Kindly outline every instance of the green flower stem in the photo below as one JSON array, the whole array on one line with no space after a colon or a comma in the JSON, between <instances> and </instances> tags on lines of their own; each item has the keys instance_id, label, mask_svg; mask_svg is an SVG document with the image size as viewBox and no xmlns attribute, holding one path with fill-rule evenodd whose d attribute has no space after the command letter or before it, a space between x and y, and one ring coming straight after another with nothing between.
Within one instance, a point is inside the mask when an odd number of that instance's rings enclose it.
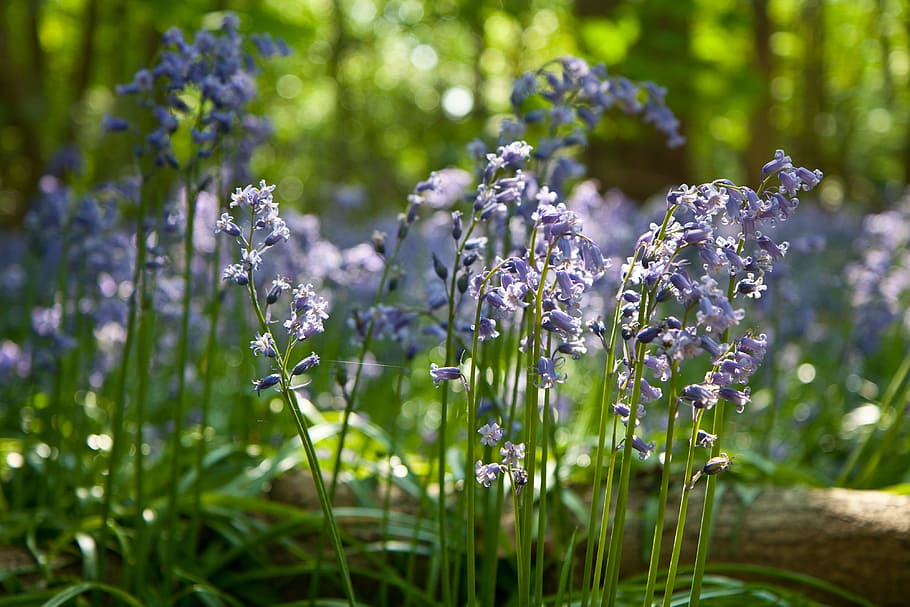
<instances>
[{"instance_id":1,"label":"green flower stem","mask_svg":"<svg viewBox=\"0 0 910 607\"><path fill-rule=\"evenodd\" d=\"M651 607L655 590L657 574L660 563L660 554L669 488L669 480L671 475L672 451L674 436L675 423L678 411L678 400L676 399L678 379L678 361L673 361L671 368L671 375L668 390L668 411L665 441L664 461L661 473L661 484L650 559L649 563L647 583L643 607Z\"/></svg>"},{"instance_id":2,"label":"green flower stem","mask_svg":"<svg viewBox=\"0 0 910 607\"><path fill-rule=\"evenodd\" d=\"M711 537L716 488L718 479L716 475L708 475L698 543L690 597L690 607L697 607L700 601L701 587L707 559L707 555ZM718 404L714 409L714 424L712 432L720 438L724 428L726 406ZM718 438L712 450L712 458L720 455L720 442Z\"/></svg>"},{"instance_id":3,"label":"green flower stem","mask_svg":"<svg viewBox=\"0 0 910 607\"><path fill-rule=\"evenodd\" d=\"M535 583L535 591L534 595L540 603L542 603L543 591L543 572L545 565L545 543L544 532L547 527L547 467L551 412L550 405L550 390L545 390L544 395L541 430L542 437L541 446L541 460L540 493L538 512L538 536L536 556ZM547 352L551 345L551 335L547 336Z\"/></svg>"},{"instance_id":4,"label":"green flower stem","mask_svg":"<svg viewBox=\"0 0 910 607\"><path fill-rule=\"evenodd\" d=\"M588 523L589 534L597 527L596 522L598 518L598 498L602 481L603 462L606 443L606 427L612 410L613 370L615 363L615 346L618 328L620 324L621 305L617 304L611 325L609 341L606 342L606 356L602 379L602 388L599 409L600 413L597 448L595 456L591 506ZM599 586L602 561L606 546L606 530L609 513L616 448L617 424L614 416L613 430L605 499L600 512L600 528L596 566L592 572L592 563L594 552L594 544L589 537L587 542L584 566L581 607L588 607L588 588L596 592ZM631 273L627 272L619 289L619 294L624 290Z\"/></svg>"},{"instance_id":5,"label":"green flower stem","mask_svg":"<svg viewBox=\"0 0 910 607\"><path fill-rule=\"evenodd\" d=\"M524 419L528 442L526 461L528 491L525 496L522 506L522 541L520 555L526 572L531 572L532 530L534 507L534 493L537 463L538 421L539 390L534 380L537 374L536 366L541 353L540 332L543 310L543 293L554 243L549 243L540 273L538 289L534 301L534 313L530 317L527 329L527 337L531 344L531 349L526 368L526 397ZM532 598L530 584L521 584L519 590L519 605L529 605ZM542 576L543 562L536 563L535 576ZM537 528L538 541L543 543L545 530ZM543 598L539 596L533 596L534 604L540 604ZM534 251L534 238L528 250ZM545 472L546 461L542 461L542 465Z\"/></svg>"},{"instance_id":6,"label":"green flower stem","mask_svg":"<svg viewBox=\"0 0 910 607\"><path fill-rule=\"evenodd\" d=\"M287 357L276 351L276 362L281 379L279 384L285 407L291 412L298 435L301 439L314 484L338 564L346 597L350 607L354 607L356 602L355 595L351 581L349 569L341 540L338 526L324 481L315 447L309 434L307 425L297 401L296 393L292 391L287 365ZM256 291L252 268L247 272L248 280L248 293L262 334L270 333L270 329L259 303Z\"/></svg>"},{"instance_id":7,"label":"green flower stem","mask_svg":"<svg viewBox=\"0 0 910 607\"><path fill-rule=\"evenodd\" d=\"M177 514L178 491L186 399L186 370L189 346L189 318L193 291L191 287L193 252L193 241L196 204L199 192L196 188L196 174L195 165L191 164L186 173L184 183L186 195L187 223L184 238L184 250L183 291L180 327L177 348L176 369L178 381L174 404L170 467L169 472L170 479L168 485L165 547L163 563L165 593L169 595L173 588L174 566L178 545L177 530L178 525Z\"/></svg>"},{"instance_id":8,"label":"green flower stem","mask_svg":"<svg viewBox=\"0 0 910 607\"><path fill-rule=\"evenodd\" d=\"M136 335L136 327L137 311L143 291L142 287L146 254L146 239L145 220L149 206L148 199L148 177L143 171L140 175L140 186L139 205L136 216L136 257L134 263L132 282L134 290L128 301L126 335L121 358L111 423L111 446L108 468L104 483L104 492L101 507L99 539L98 568L100 576L104 580L107 538L109 531L115 473L115 467L120 457L124 439L124 419L128 387L131 378L130 371L130 355ZM147 369L137 369L140 375L147 373Z\"/></svg>"},{"instance_id":9,"label":"green flower stem","mask_svg":"<svg viewBox=\"0 0 910 607\"><path fill-rule=\"evenodd\" d=\"M329 482L329 497L330 503L334 503L343 459L344 447L350 427L350 421L356 402L356 398L360 387L365 358L371 347L375 329L375 319L371 317L368 323L361 348L357 358L355 374L351 390L347 393L342 389L344 396L345 403L336 451L332 466L332 473ZM392 267L392 262L396 259L402 243L399 239L391 256L387 259L374 298L374 307L380 302ZM320 535L320 548L317 553L316 558L315 569L310 581L310 597L315 599L321 576L324 542L324 534Z\"/></svg>"},{"instance_id":10,"label":"green flower stem","mask_svg":"<svg viewBox=\"0 0 910 607\"><path fill-rule=\"evenodd\" d=\"M467 579L467 607L473 607L476 603L476 559L475 536L475 496L476 482L471 476L475 460L475 438L477 423L476 417L480 388L478 384L477 374L479 350L479 332L474 329L472 339L470 373L468 383L470 387L470 393L466 395L468 400L467 423L467 442L465 472L465 487L467 506L467 531L466 535ZM482 306L482 299L478 299L476 307L474 324L475 328L480 326ZM485 288L485 282L481 289Z\"/></svg>"},{"instance_id":11,"label":"green flower stem","mask_svg":"<svg viewBox=\"0 0 910 607\"><path fill-rule=\"evenodd\" d=\"M509 366L512 364L512 354L515 354L515 367L514 378L519 375L521 367L520 355L516 341L521 332L516 330L511 325L501 340L496 340L490 345L497 349L490 358L495 366L493 395L506 391ZM487 532L484 536L482 551L482 558L484 575L481 580L480 605L492 605L494 601L498 564L497 552L499 544L499 534ZM483 528L487 530L499 529L505 489L505 483L497 483L495 492L483 491L484 499ZM517 399L516 392L517 382L513 382L509 414L503 416L502 428L510 429ZM514 343L516 347L510 347Z\"/></svg>"},{"instance_id":12,"label":"green flower stem","mask_svg":"<svg viewBox=\"0 0 910 607\"><path fill-rule=\"evenodd\" d=\"M136 538L133 577L133 589L138 596L144 596L143 589L149 546L148 525L144 517L145 503L145 474L144 433L147 400L152 356L155 319L153 300L155 273L144 273L140 284L135 286L139 294L138 340L136 350L138 373L136 390L134 419L135 427L133 439L135 452L133 462Z\"/></svg>"},{"instance_id":13,"label":"green flower stem","mask_svg":"<svg viewBox=\"0 0 910 607\"><path fill-rule=\"evenodd\" d=\"M602 598L601 605L613 607L615 604L620 561L625 528L625 521L631 474L631 463L633 455L633 440L637 416L637 411L641 390L641 383L644 367L643 360L645 352L645 344L637 343L635 356L634 367L633 389L630 401L630 410L626 427L626 431L617 497L617 502L614 516L607 562L607 576L605 580L606 586ZM642 315L647 307L647 298L643 297L641 303Z\"/></svg>"},{"instance_id":14,"label":"green flower stem","mask_svg":"<svg viewBox=\"0 0 910 607\"><path fill-rule=\"evenodd\" d=\"M56 368L53 375L51 388L50 405L46 410L47 443L53 453L63 454L61 423L63 419L69 419L71 414L64 409L64 375L68 374L70 359L65 353L56 358ZM56 289L58 301L54 302L60 305L60 327L67 327L69 322L68 300L70 269L69 264L70 232L72 217L67 216L62 223L61 232L61 248ZM61 488L64 483L64 476L61 465L62 457L51 457L47 459L47 482L42 485L40 495L41 505L55 512L60 505Z\"/></svg>"},{"instance_id":15,"label":"green flower stem","mask_svg":"<svg viewBox=\"0 0 910 607\"><path fill-rule=\"evenodd\" d=\"M212 298L208 307L209 330L206 342L204 363L205 367L200 371L203 378L203 391L201 399L201 414L199 434L196 451L195 468L201 481L203 464L206 451L207 440L205 435L208 428L212 393L215 374L211 370L216 367L215 360L217 356L218 347L217 330L220 316L221 304L221 298L219 292L221 280L219 267L217 262L220 258L220 252L222 239L218 238L215 242L213 257L211 283L211 290ZM198 481L193 486L193 504L190 540L190 546L197 546L199 534L202 490L202 483Z\"/></svg>"},{"instance_id":16,"label":"green flower stem","mask_svg":"<svg viewBox=\"0 0 910 607\"><path fill-rule=\"evenodd\" d=\"M615 474L615 465L617 457L617 445L619 417L614 414L612 426L611 449L608 466L606 484L600 520L598 543L598 550L591 584L591 605L597 604L601 595L601 578L605 556L607 551L607 533L612 496L613 482ZM593 503L597 505L597 500L592 496ZM583 589L587 591L587 584Z\"/></svg>"},{"instance_id":17,"label":"green flower stem","mask_svg":"<svg viewBox=\"0 0 910 607\"><path fill-rule=\"evenodd\" d=\"M670 563L668 570L663 601L663 607L671 607L677 571L681 552L686 520L688 503L691 492L689 488L689 479L693 473L696 445L703 409L698 409L694 420L685 469L684 476L684 484L680 500L680 505Z\"/></svg>"},{"instance_id":18,"label":"green flower stem","mask_svg":"<svg viewBox=\"0 0 910 607\"><path fill-rule=\"evenodd\" d=\"M713 518L717 480L716 475L709 475L707 481L702 516L696 553L696 558L690 595L690 606L697 607L699 603L701 589L713 527ZM712 432L717 438L713 446L711 456L716 457L720 455L721 449L721 440L725 423L726 406L718 404L713 410L714 422ZM731 276L727 290L727 297L729 302L733 302L735 290L735 285ZM741 254L745 244L745 234L739 240L736 253ZM728 340L729 330L724 330L722 337L723 343ZM761 185L758 191L759 195L770 178L769 176ZM698 434L693 434L694 443Z\"/></svg>"},{"instance_id":19,"label":"green flower stem","mask_svg":"<svg viewBox=\"0 0 910 607\"><path fill-rule=\"evenodd\" d=\"M590 588L596 594L599 588L602 564L606 546L606 532L609 515L613 476L615 462L617 431L617 417L613 416L613 426L604 502L600 504L599 499L606 439L607 420L610 416L613 385L613 377L612 370L615 363L614 347L619 316L619 306L617 306L607 350L607 355L602 378L602 391L599 405L600 413L598 440L594 465L594 477L592 485L592 498L588 524L589 536L586 549L582 589L582 606L587 607L589 598L588 593ZM596 564L592 571L592 563L595 543L591 540L590 533L597 528L598 513L600 520L600 526Z\"/></svg>"}]
</instances>

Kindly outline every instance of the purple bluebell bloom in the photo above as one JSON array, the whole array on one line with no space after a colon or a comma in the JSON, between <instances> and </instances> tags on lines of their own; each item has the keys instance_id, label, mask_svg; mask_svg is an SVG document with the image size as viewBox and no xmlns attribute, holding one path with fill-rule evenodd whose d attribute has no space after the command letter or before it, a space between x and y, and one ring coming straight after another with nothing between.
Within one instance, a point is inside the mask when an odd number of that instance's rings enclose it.
<instances>
[{"instance_id":1,"label":"purple bluebell bloom","mask_svg":"<svg viewBox=\"0 0 910 607\"><path fill-rule=\"evenodd\" d=\"M441 381L450 381L457 380L463 383L467 390L467 384L459 367L451 366L447 366L441 367L435 363L431 363L429 373L434 382L434 386L438 386Z\"/></svg>"},{"instance_id":2,"label":"purple bluebell bloom","mask_svg":"<svg viewBox=\"0 0 910 607\"><path fill-rule=\"evenodd\" d=\"M281 375L274 373L264 377L253 381L253 386L257 393L260 394L262 390L278 385L281 379Z\"/></svg>"},{"instance_id":3,"label":"purple bluebell bloom","mask_svg":"<svg viewBox=\"0 0 910 607\"><path fill-rule=\"evenodd\" d=\"M320 364L320 358L314 351L311 354L300 361L292 368L291 375L294 376L299 375L307 372Z\"/></svg>"},{"instance_id":4,"label":"purple bluebell bloom","mask_svg":"<svg viewBox=\"0 0 910 607\"><path fill-rule=\"evenodd\" d=\"M521 465L525 457L526 448L524 443L514 444L510 441L506 441L500 449L500 455L502 458L502 465L510 468L514 468Z\"/></svg>"},{"instance_id":5,"label":"purple bluebell bloom","mask_svg":"<svg viewBox=\"0 0 910 607\"><path fill-rule=\"evenodd\" d=\"M655 443L647 443L637 435L633 435L632 444L633 449L639 452L639 456L641 460L648 459L655 449Z\"/></svg>"},{"instance_id":6,"label":"purple bluebell bloom","mask_svg":"<svg viewBox=\"0 0 910 607\"><path fill-rule=\"evenodd\" d=\"M487 488L489 488L497 479L503 468L500 464L496 463L483 464L482 460L478 460L475 464L475 477L478 483Z\"/></svg>"},{"instance_id":7,"label":"purple bluebell bloom","mask_svg":"<svg viewBox=\"0 0 910 607\"><path fill-rule=\"evenodd\" d=\"M692 384L685 387L679 396L680 400L690 403L693 407L703 409L711 409L716 403L718 399L718 386L711 384L703 383L701 384Z\"/></svg>"},{"instance_id":8,"label":"purple bluebell bloom","mask_svg":"<svg viewBox=\"0 0 910 607\"><path fill-rule=\"evenodd\" d=\"M495 446L502 438L504 431L505 430L492 420L491 419L488 423L480 427L477 431L481 436L480 443L485 446Z\"/></svg>"},{"instance_id":9,"label":"purple bluebell bloom","mask_svg":"<svg viewBox=\"0 0 910 607\"><path fill-rule=\"evenodd\" d=\"M489 339L494 339L501 334L496 329L496 321L486 317L481 317L479 325L476 329L473 326L472 329L476 330L478 334L478 339L481 341L485 341Z\"/></svg>"},{"instance_id":10,"label":"purple bluebell bloom","mask_svg":"<svg viewBox=\"0 0 910 607\"><path fill-rule=\"evenodd\" d=\"M556 360L549 357L541 356L538 360L537 368L538 374L538 386L544 389L549 389L560 383L566 382L567 375L556 372Z\"/></svg>"},{"instance_id":11,"label":"purple bluebell bloom","mask_svg":"<svg viewBox=\"0 0 910 607\"><path fill-rule=\"evenodd\" d=\"M775 158L764 165L760 174L760 180L763 181L769 177L775 175L781 171L792 167L792 161L790 156L786 155L784 151L778 148L775 153Z\"/></svg>"}]
</instances>

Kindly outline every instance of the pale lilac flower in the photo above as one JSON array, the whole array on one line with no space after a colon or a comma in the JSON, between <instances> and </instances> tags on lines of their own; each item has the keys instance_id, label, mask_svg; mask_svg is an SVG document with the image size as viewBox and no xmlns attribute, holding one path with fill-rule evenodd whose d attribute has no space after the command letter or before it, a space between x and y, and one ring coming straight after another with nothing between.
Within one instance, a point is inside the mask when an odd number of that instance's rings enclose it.
<instances>
[{"instance_id":1,"label":"pale lilac flower","mask_svg":"<svg viewBox=\"0 0 910 607\"><path fill-rule=\"evenodd\" d=\"M248 284L248 277L247 272L243 265L239 264L231 264L224 269L222 273L222 280L228 280L242 286Z\"/></svg>"},{"instance_id":2,"label":"pale lilac flower","mask_svg":"<svg viewBox=\"0 0 910 607\"><path fill-rule=\"evenodd\" d=\"M257 332L255 340L250 341L250 348L253 352L255 356L263 355L270 358L274 358L276 355L274 337L268 332L262 335Z\"/></svg>"},{"instance_id":3,"label":"pale lilac flower","mask_svg":"<svg viewBox=\"0 0 910 607\"><path fill-rule=\"evenodd\" d=\"M478 331L478 341L485 341L489 339L494 339L500 335L496 328L497 324L495 320L482 316L478 327L472 327L472 330Z\"/></svg>"},{"instance_id":4,"label":"pale lilac flower","mask_svg":"<svg viewBox=\"0 0 910 607\"><path fill-rule=\"evenodd\" d=\"M482 445L491 447L496 445L501 440L504 430L492 420L479 428L477 432L482 435L480 441Z\"/></svg>"},{"instance_id":5,"label":"pale lilac flower","mask_svg":"<svg viewBox=\"0 0 910 607\"><path fill-rule=\"evenodd\" d=\"M567 374L561 374L556 371L556 360L549 357L541 356L538 361L537 367L538 377L538 387L545 389L550 389L561 383L565 382L567 378Z\"/></svg>"},{"instance_id":6,"label":"pale lilac flower","mask_svg":"<svg viewBox=\"0 0 910 607\"><path fill-rule=\"evenodd\" d=\"M262 256L259 251L255 249L249 250L245 249L241 249L241 253L242 263L245 269L248 270L258 271L262 263Z\"/></svg>"},{"instance_id":7,"label":"pale lilac flower","mask_svg":"<svg viewBox=\"0 0 910 607\"><path fill-rule=\"evenodd\" d=\"M452 381L457 380L462 382L466 390L468 389L467 383L459 367L451 366L447 366L441 367L435 363L431 363L429 373L434 382L434 386L438 386L441 381Z\"/></svg>"},{"instance_id":8,"label":"pale lilac flower","mask_svg":"<svg viewBox=\"0 0 910 607\"><path fill-rule=\"evenodd\" d=\"M220 217L216 222L215 233L223 232L236 237L241 237L241 229L234 223L234 219L230 214L225 212Z\"/></svg>"},{"instance_id":9,"label":"pale lilac flower","mask_svg":"<svg viewBox=\"0 0 910 607\"><path fill-rule=\"evenodd\" d=\"M502 466L497 463L484 464L480 459L475 464L475 476L478 483L487 488L489 488L497 479L502 470Z\"/></svg>"},{"instance_id":10,"label":"pale lilac flower","mask_svg":"<svg viewBox=\"0 0 910 607\"><path fill-rule=\"evenodd\" d=\"M514 444L510 441L506 441L503 447L500 448L500 454L502 458L502 465L511 468L517 467L521 465L525 457L526 448L524 443Z\"/></svg>"},{"instance_id":11,"label":"pale lilac flower","mask_svg":"<svg viewBox=\"0 0 910 607\"><path fill-rule=\"evenodd\" d=\"M284 324L290 335L294 336L298 341L303 341L314 335L324 331L323 320L330 318L327 310L328 302L316 293L312 284L300 284L293 291L293 300L290 307L291 316Z\"/></svg>"}]
</instances>

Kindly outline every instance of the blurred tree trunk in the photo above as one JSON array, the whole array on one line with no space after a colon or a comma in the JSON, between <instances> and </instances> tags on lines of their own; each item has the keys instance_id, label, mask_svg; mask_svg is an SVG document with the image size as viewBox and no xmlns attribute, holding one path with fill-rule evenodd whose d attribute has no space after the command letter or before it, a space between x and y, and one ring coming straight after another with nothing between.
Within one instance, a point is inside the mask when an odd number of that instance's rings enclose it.
<instances>
[{"instance_id":1,"label":"blurred tree trunk","mask_svg":"<svg viewBox=\"0 0 910 607\"><path fill-rule=\"evenodd\" d=\"M615 73L620 73L632 80L650 80L667 89L667 105L678 116L684 116L695 102L692 87L691 31L695 0L655 0L637 6L636 12L642 33L635 46L629 50L628 61L609 67ZM592 137L584 158L589 169L588 174L599 176L607 187L617 187L635 199L642 200L657 193L665 193L665 188L691 181L685 145L672 149L667 147L665 137L648 124L633 129L621 128L622 132L632 131L634 136L608 140ZM578 24L590 17L609 19L617 3L594 0L579 0L575 12ZM614 120L634 122L637 118L608 113ZM688 125L683 122L681 131L684 136Z\"/></svg>"},{"instance_id":2,"label":"blurred tree trunk","mask_svg":"<svg viewBox=\"0 0 910 607\"><path fill-rule=\"evenodd\" d=\"M39 31L41 2L37 0L0 3L0 80L0 118L6 124L0 126L12 127L12 135L21 142L9 157L4 157L0 174L0 222L16 225L21 222L43 168L44 158L40 125L47 120L47 98L45 92L45 54L40 44ZM16 55L16 42L22 43Z\"/></svg>"},{"instance_id":3,"label":"blurred tree trunk","mask_svg":"<svg viewBox=\"0 0 910 607\"><path fill-rule=\"evenodd\" d=\"M99 19L98 0L87 0L81 22L82 26L80 33L81 39L79 46L79 54L73 65L73 87L70 98L73 105L80 103L83 99L90 83L94 69L96 57L95 48L95 42L98 32ZM71 115L66 121L64 129L64 142L71 142L75 137L76 122Z\"/></svg>"},{"instance_id":4,"label":"blurred tree trunk","mask_svg":"<svg viewBox=\"0 0 910 607\"><path fill-rule=\"evenodd\" d=\"M828 166L828 162L823 156L819 143L819 138L816 126L817 119L828 109L828 102L825 83L826 65L824 53L825 35L825 19L824 0L811 0L806 2L799 22L801 27L797 34L804 42L805 53L802 74L802 89L800 114L793 125L797 137L794 155L798 155L800 164L807 167Z\"/></svg>"},{"instance_id":5,"label":"blurred tree trunk","mask_svg":"<svg viewBox=\"0 0 910 607\"><path fill-rule=\"evenodd\" d=\"M831 583L884 607L905 606L910 595L910 496L874 491L862 491L834 488L826 489L758 487L734 485L719 493L709 563L756 565L811 576ZM639 518L625 535L632 544L624 548L623 573L629 575L646 570L647 564L642 558L641 537L650 537ZM704 493L699 492L690 498L682 563L693 563ZM781 584L795 588L829 604L847 606L855 603L834 597L830 594L808 592L806 586ZM664 535L663 566L668 562L673 533L671 528ZM678 498L666 519L674 521ZM639 504L654 497L638 495ZM761 578L779 584L772 576ZM631 512L645 512L640 506Z\"/></svg>"},{"instance_id":6,"label":"blurred tree trunk","mask_svg":"<svg viewBox=\"0 0 910 607\"><path fill-rule=\"evenodd\" d=\"M904 173L903 178L905 183L910 182L910 129L907 130L902 151L902 162ZM910 36L910 13L904 11L905 18L903 24L907 35ZM905 108L905 112L910 111Z\"/></svg>"},{"instance_id":7,"label":"blurred tree trunk","mask_svg":"<svg viewBox=\"0 0 910 607\"><path fill-rule=\"evenodd\" d=\"M769 116L771 107L770 86L773 75L772 55L770 46L771 26L767 9L767 0L752 0L753 20L754 69L757 73L758 88L759 92L752 109L749 122L749 139L744 155L744 165L748 173L748 183L758 183L758 172L762 166L772 158L774 151L771 147L771 125Z\"/></svg>"}]
</instances>

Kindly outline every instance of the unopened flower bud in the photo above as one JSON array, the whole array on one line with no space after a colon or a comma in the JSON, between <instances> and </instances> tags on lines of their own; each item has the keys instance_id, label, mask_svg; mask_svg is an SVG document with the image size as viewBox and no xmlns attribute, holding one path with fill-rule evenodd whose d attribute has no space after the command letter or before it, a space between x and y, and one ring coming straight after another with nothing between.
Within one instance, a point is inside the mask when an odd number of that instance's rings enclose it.
<instances>
[{"instance_id":1,"label":"unopened flower bud","mask_svg":"<svg viewBox=\"0 0 910 607\"><path fill-rule=\"evenodd\" d=\"M436 255L435 253L432 254L434 270L436 274L441 280L447 280L448 270L442 263Z\"/></svg>"},{"instance_id":2,"label":"unopened flower bud","mask_svg":"<svg viewBox=\"0 0 910 607\"><path fill-rule=\"evenodd\" d=\"M462 222L462 215L461 211L452 211L452 233L453 239L457 241L461 238L463 229Z\"/></svg>"},{"instance_id":3,"label":"unopened flower bud","mask_svg":"<svg viewBox=\"0 0 910 607\"><path fill-rule=\"evenodd\" d=\"M383 232L378 230L374 230L371 238L373 247L375 252L381 256L385 256L386 250L386 234Z\"/></svg>"},{"instance_id":4,"label":"unopened flower bud","mask_svg":"<svg viewBox=\"0 0 910 607\"><path fill-rule=\"evenodd\" d=\"M469 286L470 279L470 275L467 271L461 274L460 274L457 280L457 286L459 293L464 294L467 290Z\"/></svg>"}]
</instances>

